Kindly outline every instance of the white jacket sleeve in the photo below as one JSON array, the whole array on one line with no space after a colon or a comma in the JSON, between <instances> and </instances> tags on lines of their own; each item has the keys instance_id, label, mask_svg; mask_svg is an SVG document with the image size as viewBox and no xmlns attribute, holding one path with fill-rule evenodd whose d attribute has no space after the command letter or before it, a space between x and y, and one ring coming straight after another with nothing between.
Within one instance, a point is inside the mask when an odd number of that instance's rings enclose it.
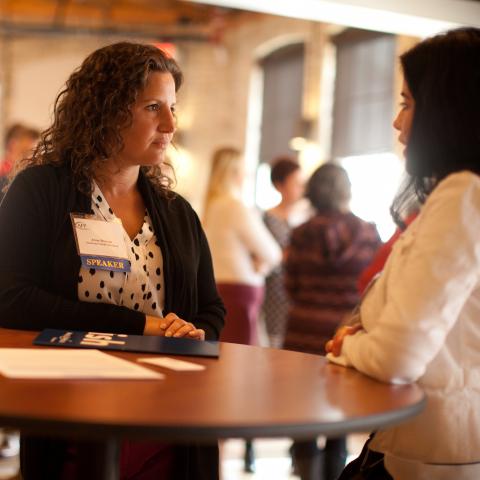
<instances>
[{"instance_id":1,"label":"white jacket sleeve","mask_svg":"<svg viewBox=\"0 0 480 480\"><path fill-rule=\"evenodd\" d=\"M249 251L259 262L263 263L268 271L272 269L280 263L282 258L282 253L278 244L265 225L257 211L249 208L238 202L236 210L231 213L237 215L236 222L238 233L244 243Z\"/></svg>"},{"instance_id":2,"label":"white jacket sleeve","mask_svg":"<svg viewBox=\"0 0 480 480\"><path fill-rule=\"evenodd\" d=\"M478 283L480 268L480 178L468 171L451 175L441 182L431 194L416 221L397 242L378 282L365 298L361 308L362 323L366 329L344 339L341 356L336 358L329 355L329 359L337 363L353 367L366 374L383 381L397 383L414 382L423 375L428 365L441 349L449 332L459 317L460 311Z\"/></svg>"}]
</instances>

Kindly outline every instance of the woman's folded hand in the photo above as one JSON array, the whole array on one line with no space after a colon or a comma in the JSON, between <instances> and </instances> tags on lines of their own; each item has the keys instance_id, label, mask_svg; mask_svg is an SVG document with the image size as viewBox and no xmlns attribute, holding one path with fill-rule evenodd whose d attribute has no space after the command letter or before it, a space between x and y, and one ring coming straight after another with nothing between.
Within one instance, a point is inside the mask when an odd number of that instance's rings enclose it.
<instances>
[{"instance_id":1,"label":"woman's folded hand","mask_svg":"<svg viewBox=\"0 0 480 480\"><path fill-rule=\"evenodd\" d=\"M198 329L191 323L180 318L174 313L169 313L163 318L157 318L156 321L158 324L158 333L154 333L154 334L167 337L180 338L187 338L199 340L205 340L205 333L203 329ZM147 320L148 322L148 315Z\"/></svg>"},{"instance_id":2,"label":"woman's folded hand","mask_svg":"<svg viewBox=\"0 0 480 480\"><path fill-rule=\"evenodd\" d=\"M350 326L343 326L338 329L333 338L326 343L325 348L326 352L334 355L335 356L340 356L342 347L345 336L354 334L363 328L359 322L355 324Z\"/></svg>"}]
</instances>

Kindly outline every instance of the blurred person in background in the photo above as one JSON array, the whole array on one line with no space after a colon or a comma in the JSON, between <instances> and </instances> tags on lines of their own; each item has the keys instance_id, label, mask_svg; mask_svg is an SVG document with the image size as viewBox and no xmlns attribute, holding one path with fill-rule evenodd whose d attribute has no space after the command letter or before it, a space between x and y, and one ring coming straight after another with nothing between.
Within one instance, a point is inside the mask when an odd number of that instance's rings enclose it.
<instances>
[{"instance_id":1,"label":"blurred person in background","mask_svg":"<svg viewBox=\"0 0 480 480\"><path fill-rule=\"evenodd\" d=\"M281 196L281 200L278 205L265 212L264 221L267 227L285 254L290 240L291 227L299 224L299 214L295 209L304 193L304 181L302 171L297 161L287 156L275 158L271 168L271 182ZM283 344L289 305L289 301L284 286L283 265L277 265L266 278L265 287L265 299L262 308L270 347L280 348Z\"/></svg>"},{"instance_id":2,"label":"blurred person in background","mask_svg":"<svg viewBox=\"0 0 480 480\"><path fill-rule=\"evenodd\" d=\"M4 156L0 164L0 201L3 197L3 190L8 182L8 176L14 168L18 161L31 155L35 147L40 135L39 131L35 129L19 123L14 123L6 130L4 142Z\"/></svg>"},{"instance_id":3,"label":"blurred person in background","mask_svg":"<svg viewBox=\"0 0 480 480\"><path fill-rule=\"evenodd\" d=\"M18 161L31 155L40 136L40 131L20 123L14 123L6 130L4 142L4 156L0 164L0 203L4 196L4 189L8 183L8 178ZM9 429L0 430L0 458L18 455L20 448L19 432Z\"/></svg>"},{"instance_id":4,"label":"blurred person in background","mask_svg":"<svg viewBox=\"0 0 480 480\"><path fill-rule=\"evenodd\" d=\"M210 177L208 185L203 219L203 223L212 254L215 277L218 291L226 308L225 326L220 337L221 341L251 345L258 345L258 322L260 309L263 301L265 277L271 270L281 262L282 254L279 246L264 224L259 213L245 205L241 196L245 173L242 153L234 148L227 147L217 149L213 154ZM247 440L245 454L245 469L249 471L253 470L253 450L251 442Z\"/></svg>"},{"instance_id":5,"label":"blurred person in background","mask_svg":"<svg viewBox=\"0 0 480 480\"><path fill-rule=\"evenodd\" d=\"M332 336L346 314L350 312L359 300L357 285L359 275L371 261L381 242L375 226L360 219L349 210L351 187L347 172L341 167L332 163L327 163L316 169L307 183L306 194L315 211L312 218L292 231L291 239L285 266L285 286L291 302L284 345L285 349L323 355L325 342ZM326 439L325 447L321 450L317 445L317 439L293 442L292 453L295 470L303 480L335 480L345 465L347 453L345 437Z\"/></svg>"},{"instance_id":6,"label":"blurred person in background","mask_svg":"<svg viewBox=\"0 0 480 480\"><path fill-rule=\"evenodd\" d=\"M218 149L214 152L203 218L204 227L211 249L216 283L219 293L223 300L227 311L224 328L220 337L222 341L254 345L258 345L258 313L263 300L265 276L281 261L281 251L277 243L263 223L258 212L248 207L243 203L241 194L244 177L243 157L239 150L227 147Z\"/></svg>"}]
</instances>

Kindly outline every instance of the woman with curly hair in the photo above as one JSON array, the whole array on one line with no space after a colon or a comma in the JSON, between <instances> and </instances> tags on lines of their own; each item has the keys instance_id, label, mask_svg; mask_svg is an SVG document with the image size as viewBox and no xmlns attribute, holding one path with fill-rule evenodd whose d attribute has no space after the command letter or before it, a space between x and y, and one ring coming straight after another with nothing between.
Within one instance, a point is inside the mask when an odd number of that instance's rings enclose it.
<instances>
[{"instance_id":1,"label":"woman with curly hair","mask_svg":"<svg viewBox=\"0 0 480 480\"><path fill-rule=\"evenodd\" d=\"M0 258L0 325L9 328L35 330L50 328L104 331L118 333L217 340L223 326L224 308L215 286L209 248L198 218L189 204L171 190L171 181L167 174L166 151L174 135L176 93L182 82L182 74L175 61L153 46L129 43L117 43L100 49L91 54L70 77L55 103L53 124L44 133L32 157L21 163L0 208L0 247L5 254ZM196 479L218 478L218 447L171 446L162 444L123 442L121 457L121 478L149 479L154 478ZM80 470L78 452L80 447L73 442L27 436L22 439L22 473L25 480L36 478L77 478ZM126 271L96 269L85 265L78 250L71 215L102 221L108 230L121 222L121 237L124 243Z\"/></svg>"}]
</instances>

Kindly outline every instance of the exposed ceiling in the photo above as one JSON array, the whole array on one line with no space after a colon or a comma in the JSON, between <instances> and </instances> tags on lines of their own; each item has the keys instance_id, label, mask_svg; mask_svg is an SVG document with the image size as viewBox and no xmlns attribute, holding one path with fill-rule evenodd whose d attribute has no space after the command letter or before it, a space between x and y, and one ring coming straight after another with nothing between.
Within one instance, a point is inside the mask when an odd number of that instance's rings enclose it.
<instances>
[{"instance_id":1,"label":"exposed ceiling","mask_svg":"<svg viewBox=\"0 0 480 480\"><path fill-rule=\"evenodd\" d=\"M145 37L154 37L163 41L184 39L200 41L218 37L224 29L241 16L241 11L231 8L204 5L174 0L0 0L0 34L28 34L41 33L45 34L88 33L113 35L118 34Z\"/></svg>"},{"instance_id":2,"label":"exposed ceiling","mask_svg":"<svg viewBox=\"0 0 480 480\"><path fill-rule=\"evenodd\" d=\"M219 38L232 24L255 15L272 14L362 28L423 36L442 30L464 24L480 25L480 2L476 0L0 0L0 34L10 35L84 33L114 36L115 35L154 38L159 41L182 40L206 41Z\"/></svg>"},{"instance_id":3,"label":"exposed ceiling","mask_svg":"<svg viewBox=\"0 0 480 480\"><path fill-rule=\"evenodd\" d=\"M255 12L259 12L336 24L352 27L418 36L427 36L444 30L462 25L472 25L480 27L480 2L476 0L186 0L187 2L237 8Z\"/></svg>"}]
</instances>

